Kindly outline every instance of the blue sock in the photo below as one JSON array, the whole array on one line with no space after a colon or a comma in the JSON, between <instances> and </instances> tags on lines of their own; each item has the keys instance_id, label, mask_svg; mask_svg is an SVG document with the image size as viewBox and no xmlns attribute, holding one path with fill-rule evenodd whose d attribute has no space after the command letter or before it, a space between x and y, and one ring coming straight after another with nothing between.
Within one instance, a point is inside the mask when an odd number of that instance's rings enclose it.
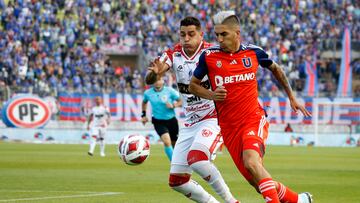
<instances>
[{"instance_id":1,"label":"blue sock","mask_svg":"<svg viewBox=\"0 0 360 203\"><path fill-rule=\"evenodd\" d=\"M173 148L172 146L168 146L167 148L166 145L164 149L166 154L170 161L172 160Z\"/></svg>"}]
</instances>

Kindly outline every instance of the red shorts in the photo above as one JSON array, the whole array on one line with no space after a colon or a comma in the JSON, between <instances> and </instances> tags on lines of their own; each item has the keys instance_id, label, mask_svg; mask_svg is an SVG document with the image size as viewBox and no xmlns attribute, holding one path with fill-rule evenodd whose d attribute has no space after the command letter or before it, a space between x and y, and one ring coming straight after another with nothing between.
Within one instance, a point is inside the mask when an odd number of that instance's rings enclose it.
<instances>
[{"instance_id":1,"label":"red shorts","mask_svg":"<svg viewBox=\"0 0 360 203\"><path fill-rule=\"evenodd\" d=\"M252 149L258 152L261 157L263 157L265 150L265 142L267 138L268 134L268 130L269 124L264 115L260 115L253 118L247 119L243 124L236 127L231 128L221 127L221 133L223 136L224 143L228 150L234 162L238 169L241 173L247 180L251 180L252 176L248 170L244 167L242 154L244 150Z\"/></svg>"}]
</instances>

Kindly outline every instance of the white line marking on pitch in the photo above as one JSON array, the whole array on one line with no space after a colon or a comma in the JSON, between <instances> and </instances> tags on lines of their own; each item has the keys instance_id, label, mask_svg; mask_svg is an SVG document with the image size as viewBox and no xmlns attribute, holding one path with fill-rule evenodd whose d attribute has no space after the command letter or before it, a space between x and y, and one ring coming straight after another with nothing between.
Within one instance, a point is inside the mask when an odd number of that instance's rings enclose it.
<instances>
[{"instance_id":1,"label":"white line marking on pitch","mask_svg":"<svg viewBox=\"0 0 360 203\"><path fill-rule=\"evenodd\" d=\"M73 192L80 193L98 193L100 192L92 191L65 191L57 190L53 191L39 190L16 190L4 189L0 189L0 192L21 192L25 193L36 192L53 193L64 192L66 193L67 192L75 193Z\"/></svg>"},{"instance_id":2,"label":"white line marking on pitch","mask_svg":"<svg viewBox=\"0 0 360 203\"><path fill-rule=\"evenodd\" d=\"M85 197L103 196L115 195L124 194L123 192L102 192L104 193L87 194L71 195L61 196L57 196L41 197L29 198L11 199L6 199L0 200L0 202L6 202L23 201L28 201L39 200L56 199L74 198Z\"/></svg>"}]
</instances>

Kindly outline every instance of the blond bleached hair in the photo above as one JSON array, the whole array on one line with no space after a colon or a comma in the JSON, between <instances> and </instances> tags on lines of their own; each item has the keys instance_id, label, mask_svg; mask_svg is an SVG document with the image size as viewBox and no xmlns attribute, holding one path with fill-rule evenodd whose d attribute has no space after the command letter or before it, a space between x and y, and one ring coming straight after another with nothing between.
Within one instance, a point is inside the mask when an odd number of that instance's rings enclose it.
<instances>
[{"instance_id":1,"label":"blond bleached hair","mask_svg":"<svg viewBox=\"0 0 360 203\"><path fill-rule=\"evenodd\" d=\"M235 14L235 11L231 10L226 10L228 11L221 11L214 15L213 20L214 25L226 24L229 23L231 24L235 24L239 25L240 23L238 18Z\"/></svg>"}]
</instances>

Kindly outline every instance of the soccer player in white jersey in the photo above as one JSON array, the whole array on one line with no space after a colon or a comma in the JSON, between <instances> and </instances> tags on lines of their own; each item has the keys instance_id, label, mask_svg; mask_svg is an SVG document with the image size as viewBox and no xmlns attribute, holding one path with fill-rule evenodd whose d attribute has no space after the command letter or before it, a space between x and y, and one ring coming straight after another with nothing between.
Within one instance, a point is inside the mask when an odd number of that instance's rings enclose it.
<instances>
[{"instance_id":1,"label":"soccer player in white jersey","mask_svg":"<svg viewBox=\"0 0 360 203\"><path fill-rule=\"evenodd\" d=\"M92 108L91 113L88 119L87 125L87 129L90 130L90 138L91 136L90 147L88 153L91 156L93 156L95 148L97 141L99 141L100 149L100 156L104 157L105 155L105 140L104 142L106 130L108 126L110 123L110 118L111 120L109 109L105 106L104 106L101 98L99 97L95 97L95 104L97 105Z\"/></svg>"},{"instance_id":2,"label":"soccer player in white jersey","mask_svg":"<svg viewBox=\"0 0 360 203\"><path fill-rule=\"evenodd\" d=\"M171 188L181 193L191 200L198 202L218 202L215 198L206 191L198 183L191 179L191 175L193 171L199 174L214 190L225 202L229 203L238 202L233 196L217 168L210 160L213 160L217 149L222 143L222 138L219 133L220 129L217 123L217 115L213 101L203 99L194 95L190 94L188 89L191 77L197 65L199 57L211 44L203 41L203 34L199 20L193 17L187 17L180 21L180 42L172 49L165 51L161 57L154 60L146 76L146 82L151 85L168 70L171 68L175 71L179 91L182 97L184 113L186 117L184 125L180 129L179 136L173 152L170 171L169 184ZM207 78L204 78L202 85L207 88L210 88Z\"/></svg>"}]
</instances>

